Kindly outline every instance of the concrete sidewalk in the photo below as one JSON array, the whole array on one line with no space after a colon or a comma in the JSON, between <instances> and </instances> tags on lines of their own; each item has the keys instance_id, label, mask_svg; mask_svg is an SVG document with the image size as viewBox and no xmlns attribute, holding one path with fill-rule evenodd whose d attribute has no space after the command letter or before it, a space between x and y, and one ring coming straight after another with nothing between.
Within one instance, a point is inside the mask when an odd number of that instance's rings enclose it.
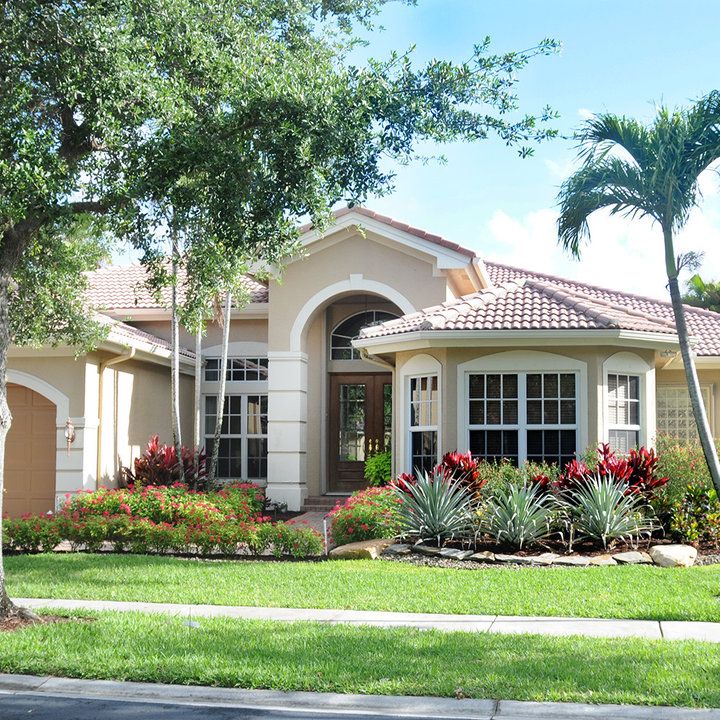
<instances>
[{"instance_id":1,"label":"concrete sidewalk","mask_svg":"<svg viewBox=\"0 0 720 720\"><path fill-rule=\"evenodd\" d=\"M293 717L354 716L388 718L401 717L446 720L720 720L720 710L622 705L601 705L562 703L404 696L347 695L332 693L289 692L127 682L0 674L0 708L4 696L100 699L129 703L151 703L160 706L175 705L179 707L230 708L238 710L263 710L269 718L275 717L272 711L291 712Z\"/></svg>"},{"instance_id":2,"label":"concrete sidewalk","mask_svg":"<svg viewBox=\"0 0 720 720\"><path fill-rule=\"evenodd\" d=\"M191 618L214 617L271 620L288 622L303 621L387 627L401 626L448 631L481 632L508 634L536 634L560 636L574 635L611 638L628 637L675 640L698 640L720 644L720 623L681 621L629 620L582 618L475 615L454 615L323 609L276 608L206 605L57 599L34 599L16 598L13 602L34 609L57 609L153 613Z\"/></svg>"}]
</instances>

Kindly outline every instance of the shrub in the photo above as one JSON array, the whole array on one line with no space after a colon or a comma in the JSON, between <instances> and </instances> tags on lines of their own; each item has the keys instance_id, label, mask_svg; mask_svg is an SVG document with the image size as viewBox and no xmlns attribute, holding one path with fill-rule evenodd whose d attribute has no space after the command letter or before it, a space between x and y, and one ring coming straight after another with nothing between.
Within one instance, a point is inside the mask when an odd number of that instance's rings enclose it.
<instances>
[{"instance_id":1,"label":"shrub","mask_svg":"<svg viewBox=\"0 0 720 720\"><path fill-rule=\"evenodd\" d=\"M453 451L445 454L436 469L436 474L441 474L447 479L453 479L467 487L475 494L479 494L486 481L481 475L479 462L473 458L470 452L462 453L458 451Z\"/></svg>"},{"instance_id":2,"label":"shrub","mask_svg":"<svg viewBox=\"0 0 720 720\"><path fill-rule=\"evenodd\" d=\"M207 482L206 457L204 450L194 450L182 446L179 459L176 449L173 445L160 444L159 436L155 435L150 438L144 454L134 460L133 469L123 467L123 476L128 486L167 486L180 482L184 482L191 488L197 490L205 489Z\"/></svg>"},{"instance_id":3,"label":"shrub","mask_svg":"<svg viewBox=\"0 0 720 720\"><path fill-rule=\"evenodd\" d=\"M566 499L563 504L569 520L571 541L576 534L582 539L601 541L604 548L616 540L623 540L635 546L645 534L649 538L654 527L652 520L643 513L649 507L644 504L643 496L639 493L627 493L627 483L618 481L611 475L603 476L598 473L591 478L578 485L566 492Z\"/></svg>"},{"instance_id":4,"label":"shrub","mask_svg":"<svg viewBox=\"0 0 720 720\"><path fill-rule=\"evenodd\" d=\"M368 484L373 487L381 487L389 484L392 479L392 455L390 451L385 451L371 455L365 460L364 469L364 477Z\"/></svg>"},{"instance_id":5,"label":"shrub","mask_svg":"<svg viewBox=\"0 0 720 720\"><path fill-rule=\"evenodd\" d=\"M380 538L396 537L400 530L399 506L401 501L391 487L371 488L356 492L341 505L339 503L329 514L331 521L331 532L334 543L340 545L358 541Z\"/></svg>"},{"instance_id":6,"label":"shrub","mask_svg":"<svg viewBox=\"0 0 720 720\"><path fill-rule=\"evenodd\" d=\"M686 543L695 544L702 542L709 542L720 548L720 502L714 489L703 482L691 482L686 485L685 491L681 497L674 501L671 507L669 529L672 536L675 540Z\"/></svg>"},{"instance_id":7,"label":"shrub","mask_svg":"<svg viewBox=\"0 0 720 720\"><path fill-rule=\"evenodd\" d=\"M461 480L444 474L439 466L432 474L425 473L413 483L401 488L395 488L396 495L400 501L400 523L403 535L414 537L420 540L433 540L439 547L444 541L469 535L473 528L475 501L473 491Z\"/></svg>"},{"instance_id":8,"label":"shrub","mask_svg":"<svg viewBox=\"0 0 720 720\"><path fill-rule=\"evenodd\" d=\"M26 553L51 552L62 539L60 529L54 517L40 516L27 516L20 519L3 519L2 524L2 536L3 550Z\"/></svg>"},{"instance_id":9,"label":"shrub","mask_svg":"<svg viewBox=\"0 0 720 720\"><path fill-rule=\"evenodd\" d=\"M490 499L483 515L482 527L499 543L506 544L518 549L541 541L550 535L556 509L556 502L553 496L542 492L538 484L520 485L509 484L506 488L502 488Z\"/></svg>"},{"instance_id":10,"label":"shrub","mask_svg":"<svg viewBox=\"0 0 720 720\"><path fill-rule=\"evenodd\" d=\"M668 478L658 476L658 454L653 450L642 447L638 449L633 448L627 455L617 455L608 444L602 444L597 450L597 463L594 471L582 460L574 460L568 463L558 479L556 487L561 491L582 486L596 477L611 478L622 486L626 494L641 494L648 498L652 497L658 490L668 482Z\"/></svg>"}]
</instances>

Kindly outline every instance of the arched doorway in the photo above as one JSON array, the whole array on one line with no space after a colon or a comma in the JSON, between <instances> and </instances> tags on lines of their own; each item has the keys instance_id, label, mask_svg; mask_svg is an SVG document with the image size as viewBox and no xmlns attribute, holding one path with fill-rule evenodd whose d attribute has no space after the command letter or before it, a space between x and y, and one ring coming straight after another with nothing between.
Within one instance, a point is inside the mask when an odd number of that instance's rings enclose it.
<instances>
[{"instance_id":1,"label":"arched doorway","mask_svg":"<svg viewBox=\"0 0 720 720\"><path fill-rule=\"evenodd\" d=\"M8 401L12 415L12 425L7 437L5 460L5 491L3 511L11 517L19 517L27 513L43 514L54 509L55 501L56 466L56 426L57 406L42 395L25 386L9 383L7 387Z\"/></svg>"}]
</instances>

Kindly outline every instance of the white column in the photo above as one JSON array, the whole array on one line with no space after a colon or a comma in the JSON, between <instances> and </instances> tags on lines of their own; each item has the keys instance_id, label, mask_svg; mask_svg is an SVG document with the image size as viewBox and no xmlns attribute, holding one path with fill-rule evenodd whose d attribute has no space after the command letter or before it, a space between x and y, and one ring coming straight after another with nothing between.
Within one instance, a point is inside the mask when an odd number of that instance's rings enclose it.
<instances>
[{"instance_id":1,"label":"white column","mask_svg":"<svg viewBox=\"0 0 720 720\"><path fill-rule=\"evenodd\" d=\"M307 410L308 356L302 352L269 352L268 387L268 469L267 496L273 501L287 504L288 510L295 511L300 509L307 495L307 467L306 463L307 449Z\"/></svg>"}]
</instances>

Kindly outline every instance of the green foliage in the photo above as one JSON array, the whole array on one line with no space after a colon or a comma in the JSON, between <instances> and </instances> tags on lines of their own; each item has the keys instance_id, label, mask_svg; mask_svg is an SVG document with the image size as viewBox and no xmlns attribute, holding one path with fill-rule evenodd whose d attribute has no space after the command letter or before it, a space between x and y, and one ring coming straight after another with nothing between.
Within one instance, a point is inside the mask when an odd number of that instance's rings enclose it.
<instances>
[{"instance_id":1,"label":"green foliage","mask_svg":"<svg viewBox=\"0 0 720 720\"><path fill-rule=\"evenodd\" d=\"M392 479L392 455L390 450L383 452L375 453L371 455L365 460L364 469L364 478L370 486L377 487L388 485Z\"/></svg>"},{"instance_id":2,"label":"green foliage","mask_svg":"<svg viewBox=\"0 0 720 720\"><path fill-rule=\"evenodd\" d=\"M399 500L391 488L371 488L356 492L342 504L338 504L330 513L332 538L336 545L371 539L396 537L400 531Z\"/></svg>"},{"instance_id":3,"label":"green foliage","mask_svg":"<svg viewBox=\"0 0 720 720\"><path fill-rule=\"evenodd\" d=\"M645 503L642 495L627 493L625 486L610 475L603 477L597 475L566 492L562 506L568 516L572 538L600 541L605 549L612 541L621 540L636 545L643 536L649 538L656 525L648 514L650 509Z\"/></svg>"},{"instance_id":4,"label":"green foliage","mask_svg":"<svg viewBox=\"0 0 720 720\"><path fill-rule=\"evenodd\" d=\"M550 483L556 482L559 476L559 470L557 465L531 462L525 463L521 468L517 468L508 461L504 459L496 462L481 461L478 465L482 484L481 495L485 498L490 498L512 486L524 485L532 482L533 478L541 476L547 477Z\"/></svg>"},{"instance_id":5,"label":"green foliage","mask_svg":"<svg viewBox=\"0 0 720 720\"><path fill-rule=\"evenodd\" d=\"M703 281L699 274L694 274L687 283L687 293L683 295L683 301L687 304L706 309L716 312L720 312L720 282L716 281Z\"/></svg>"},{"instance_id":6,"label":"green foliage","mask_svg":"<svg viewBox=\"0 0 720 720\"><path fill-rule=\"evenodd\" d=\"M550 535L556 509L556 501L552 495L542 493L538 485L522 485L510 484L506 487L499 489L491 498L483 509L482 516L482 529L489 533L499 543L519 549L541 541Z\"/></svg>"},{"instance_id":7,"label":"green foliage","mask_svg":"<svg viewBox=\"0 0 720 720\"><path fill-rule=\"evenodd\" d=\"M154 523L205 522L232 519L240 521L251 521L259 518L263 505L263 492L258 486L248 483L227 484L217 491L201 492L192 491L180 484L171 487L157 486L142 487L135 489L115 489L101 488L96 491L80 493L67 497L63 512L78 520L98 516L111 516L122 514L132 517L146 519Z\"/></svg>"},{"instance_id":8,"label":"green foliage","mask_svg":"<svg viewBox=\"0 0 720 720\"><path fill-rule=\"evenodd\" d=\"M711 485L691 481L686 487L682 496L674 501L671 507L670 520L670 533L675 540L686 543L695 544L707 542L720 548L720 502L714 489Z\"/></svg>"},{"instance_id":9,"label":"green foliage","mask_svg":"<svg viewBox=\"0 0 720 720\"><path fill-rule=\"evenodd\" d=\"M105 543L110 543L115 552L129 552L137 554L152 554L175 553L208 556L219 554L231 556L238 554L261 554L269 551L276 556L307 557L322 554L323 541L320 535L311 528L289 523L247 523L229 519L210 519L200 523L196 521L184 521L176 523L154 522L147 518L118 515L114 516L62 514L56 518L36 517L3 521L3 550L22 553L49 552L62 540L68 541L73 551L99 552Z\"/></svg>"},{"instance_id":10,"label":"green foliage","mask_svg":"<svg viewBox=\"0 0 720 720\"><path fill-rule=\"evenodd\" d=\"M400 521L403 535L423 541L430 540L440 546L446 541L471 536L474 526L474 513L476 502L472 490L465 486L461 480L447 479L441 470L433 473L424 473L413 483L403 483L402 487L393 488L400 502Z\"/></svg>"}]
</instances>

